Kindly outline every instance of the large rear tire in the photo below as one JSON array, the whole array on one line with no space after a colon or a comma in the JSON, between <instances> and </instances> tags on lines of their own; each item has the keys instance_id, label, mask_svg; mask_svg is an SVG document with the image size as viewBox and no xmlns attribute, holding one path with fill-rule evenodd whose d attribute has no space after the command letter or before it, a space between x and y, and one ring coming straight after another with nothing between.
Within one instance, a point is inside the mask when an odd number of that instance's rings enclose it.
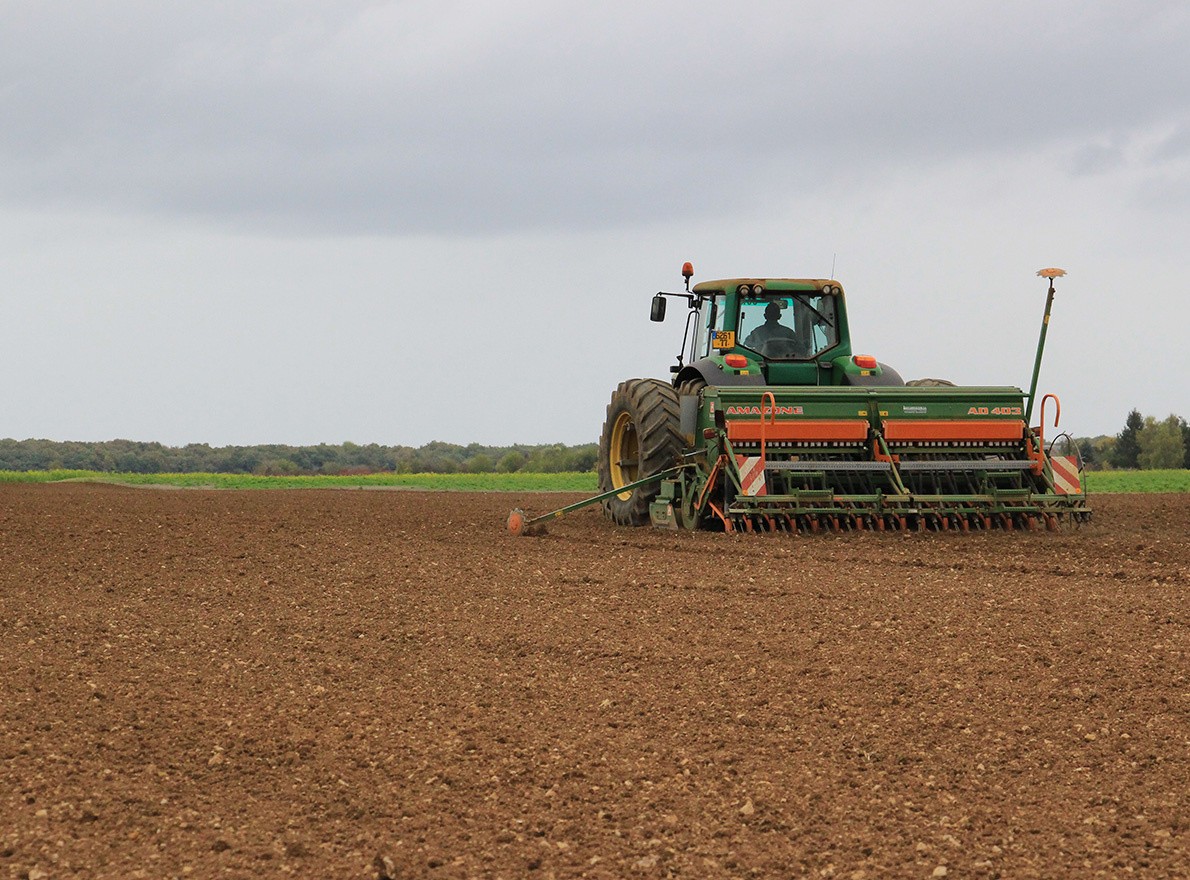
<instances>
[{"instance_id":1,"label":"large rear tire","mask_svg":"<svg viewBox=\"0 0 1190 880\"><path fill-rule=\"evenodd\" d=\"M635 379L622 382L611 397L601 437L597 466L600 492L607 492L672 467L684 446L680 430L678 393L668 384L655 379ZM649 522L649 505L659 492L659 482L618 493L603 502L604 514L618 524L638 526Z\"/></svg>"},{"instance_id":2,"label":"large rear tire","mask_svg":"<svg viewBox=\"0 0 1190 880\"><path fill-rule=\"evenodd\" d=\"M949 380L933 378L924 378L920 379L916 379L905 382L906 387L954 387L955 383Z\"/></svg>"}]
</instances>

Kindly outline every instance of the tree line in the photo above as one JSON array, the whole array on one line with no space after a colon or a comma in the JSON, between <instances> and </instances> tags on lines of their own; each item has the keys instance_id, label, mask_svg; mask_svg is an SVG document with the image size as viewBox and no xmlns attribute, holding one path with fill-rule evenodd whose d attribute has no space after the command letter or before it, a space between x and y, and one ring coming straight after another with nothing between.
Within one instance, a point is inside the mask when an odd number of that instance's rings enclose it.
<instances>
[{"instance_id":1,"label":"tree line","mask_svg":"<svg viewBox=\"0 0 1190 880\"><path fill-rule=\"evenodd\" d=\"M345 444L308 446L268 445L214 447L202 443L173 448L160 443L123 440L88 442L0 439L0 470L33 471L57 469L137 473L230 473L276 475L396 473L587 472L594 470L598 451L597 444L484 446L475 442L466 446L436 441L419 447ZM1174 414L1160 420L1133 409L1126 418L1124 429L1117 435L1075 439L1085 464L1092 469L1190 469L1190 427L1185 419Z\"/></svg>"},{"instance_id":2,"label":"tree line","mask_svg":"<svg viewBox=\"0 0 1190 880\"><path fill-rule=\"evenodd\" d=\"M1184 418L1174 414L1160 420L1152 416L1145 416L1133 408L1126 417L1124 429L1116 435L1081 439L1076 441L1086 464L1093 469L1190 469L1190 426Z\"/></svg>"},{"instance_id":3,"label":"tree line","mask_svg":"<svg viewBox=\"0 0 1190 880\"><path fill-rule=\"evenodd\" d=\"M0 470L35 471L59 469L133 473L227 473L279 475L394 473L457 473L513 472L550 473L594 470L597 453L597 444L567 446L562 444L542 445L487 446L474 443L465 446L435 441L416 448L406 446L358 445L350 442L310 446L266 445L213 447L202 443L173 448L159 443L124 440L86 442L0 439Z\"/></svg>"}]
</instances>

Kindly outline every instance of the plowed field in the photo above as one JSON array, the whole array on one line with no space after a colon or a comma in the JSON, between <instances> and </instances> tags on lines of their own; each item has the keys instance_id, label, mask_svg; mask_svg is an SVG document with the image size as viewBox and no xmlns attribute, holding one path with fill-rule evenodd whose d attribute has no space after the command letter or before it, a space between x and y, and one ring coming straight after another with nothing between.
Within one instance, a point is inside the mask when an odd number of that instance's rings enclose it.
<instances>
[{"instance_id":1,"label":"plowed field","mask_svg":"<svg viewBox=\"0 0 1190 880\"><path fill-rule=\"evenodd\" d=\"M1059 534L732 536L615 529L593 511L559 520L545 537L512 539L503 529L511 505L542 511L571 496L351 491L223 492L138 490L94 485L0 485L0 878L119 877L868 877L1190 877L1190 496L1099 496L1093 525Z\"/></svg>"}]
</instances>

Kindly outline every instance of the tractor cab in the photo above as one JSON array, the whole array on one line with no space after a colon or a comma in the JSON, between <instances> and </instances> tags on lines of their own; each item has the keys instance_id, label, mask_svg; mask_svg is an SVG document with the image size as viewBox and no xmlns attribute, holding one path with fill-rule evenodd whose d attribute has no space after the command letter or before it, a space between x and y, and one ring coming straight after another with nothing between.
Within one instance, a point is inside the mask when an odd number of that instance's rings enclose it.
<instances>
[{"instance_id":1,"label":"tractor cab","mask_svg":"<svg viewBox=\"0 0 1190 880\"><path fill-rule=\"evenodd\" d=\"M701 282L683 294L658 293L653 299L652 320L664 320L666 296L685 297L690 309L678 364L670 368L675 386L691 382L717 386L744 385L810 385L903 384L895 372L877 363L871 356L852 356L843 289L831 279L773 279L739 278Z\"/></svg>"}]
</instances>

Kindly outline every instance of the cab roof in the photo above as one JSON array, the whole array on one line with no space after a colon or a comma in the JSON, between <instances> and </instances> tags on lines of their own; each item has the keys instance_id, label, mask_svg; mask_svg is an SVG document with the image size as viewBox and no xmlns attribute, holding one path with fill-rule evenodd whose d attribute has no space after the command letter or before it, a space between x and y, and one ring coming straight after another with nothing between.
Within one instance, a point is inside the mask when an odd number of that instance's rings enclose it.
<instances>
[{"instance_id":1,"label":"cab roof","mask_svg":"<svg viewBox=\"0 0 1190 880\"><path fill-rule=\"evenodd\" d=\"M822 294L825 286L832 287L831 294L836 287L841 293L841 285L833 279L758 278L751 277L703 281L694 285L692 292L698 294L708 294L719 292L734 291L742 285L752 286L758 284L762 285L766 290L781 291L814 291Z\"/></svg>"}]
</instances>

